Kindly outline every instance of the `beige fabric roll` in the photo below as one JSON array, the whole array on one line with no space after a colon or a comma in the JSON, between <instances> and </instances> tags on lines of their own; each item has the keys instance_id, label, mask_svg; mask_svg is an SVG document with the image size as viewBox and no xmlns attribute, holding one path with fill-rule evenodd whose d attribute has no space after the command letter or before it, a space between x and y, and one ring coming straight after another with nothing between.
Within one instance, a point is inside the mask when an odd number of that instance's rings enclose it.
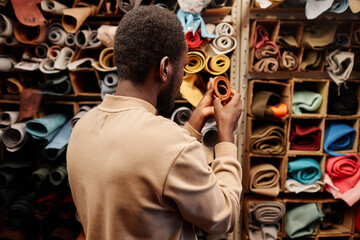
<instances>
[{"instance_id":1,"label":"beige fabric roll","mask_svg":"<svg viewBox=\"0 0 360 240\"><path fill-rule=\"evenodd\" d=\"M255 63L254 67L253 65L253 69L256 73L257 72L273 73L276 72L278 70L279 66L279 62L274 58L264 58Z\"/></svg>"},{"instance_id":2,"label":"beige fabric roll","mask_svg":"<svg viewBox=\"0 0 360 240\"><path fill-rule=\"evenodd\" d=\"M254 55L257 60L264 59L262 58L267 58L271 57L276 58L277 54L277 49L271 46L265 46L263 47L255 50L255 55Z\"/></svg>"},{"instance_id":3,"label":"beige fabric roll","mask_svg":"<svg viewBox=\"0 0 360 240\"><path fill-rule=\"evenodd\" d=\"M280 185L279 181L280 175L278 169L271 164L269 163L259 163L255 165L250 169L250 189L252 192L260 194L274 197L278 196L278 195L280 191Z\"/></svg>"},{"instance_id":4,"label":"beige fabric roll","mask_svg":"<svg viewBox=\"0 0 360 240\"><path fill-rule=\"evenodd\" d=\"M296 69L298 66L298 60L297 56L295 56L292 52L288 51L284 51L282 55L282 57L280 61L280 68L286 70L292 71Z\"/></svg>"}]
</instances>

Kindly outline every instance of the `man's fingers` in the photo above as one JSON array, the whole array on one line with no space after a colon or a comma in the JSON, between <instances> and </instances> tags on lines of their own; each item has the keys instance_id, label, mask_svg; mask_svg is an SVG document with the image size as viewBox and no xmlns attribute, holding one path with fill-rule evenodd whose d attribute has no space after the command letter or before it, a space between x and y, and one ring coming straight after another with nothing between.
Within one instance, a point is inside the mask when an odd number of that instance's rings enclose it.
<instances>
[{"instance_id":1,"label":"man's fingers","mask_svg":"<svg viewBox=\"0 0 360 240\"><path fill-rule=\"evenodd\" d=\"M219 98L215 98L213 102L215 108L218 108L223 107L221 103L221 100Z\"/></svg>"}]
</instances>

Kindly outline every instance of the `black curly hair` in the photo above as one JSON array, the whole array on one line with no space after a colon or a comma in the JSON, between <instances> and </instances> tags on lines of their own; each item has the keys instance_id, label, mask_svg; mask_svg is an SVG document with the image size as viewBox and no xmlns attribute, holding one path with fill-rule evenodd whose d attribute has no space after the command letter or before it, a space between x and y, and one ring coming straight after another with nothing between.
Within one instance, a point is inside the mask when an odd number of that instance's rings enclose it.
<instances>
[{"instance_id":1,"label":"black curly hair","mask_svg":"<svg viewBox=\"0 0 360 240\"><path fill-rule=\"evenodd\" d=\"M153 67L158 65L164 56L168 56L171 62L176 65L180 60L182 55L186 48L186 43L182 26L175 14L168 10L157 6L140 6L127 13L120 22L116 31L114 47L114 54L118 72L119 80L130 80L135 86L141 86L144 82L146 77L150 72Z\"/></svg>"}]
</instances>

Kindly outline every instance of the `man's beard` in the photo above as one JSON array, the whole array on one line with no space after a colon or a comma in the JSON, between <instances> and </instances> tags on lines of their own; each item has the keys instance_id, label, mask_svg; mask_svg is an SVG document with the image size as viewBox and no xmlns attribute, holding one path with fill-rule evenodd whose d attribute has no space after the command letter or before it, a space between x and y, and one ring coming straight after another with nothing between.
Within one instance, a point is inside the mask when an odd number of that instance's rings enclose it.
<instances>
[{"instance_id":1,"label":"man's beard","mask_svg":"<svg viewBox=\"0 0 360 240\"><path fill-rule=\"evenodd\" d=\"M175 85L174 81L171 81L167 88L161 91L158 96L157 101L157 107L160 113L161 112L169 112L173 108L174 102L174 89Z\"/></svg>"},{"instance_id":2,"label":"man's beard","mask_svg":"<svg viewBox=\"0 0 360 240\"><path fill-rule=\"evenodd\" d=\"M159 112L168 112L172 110L173 109L175 97L176 97L174 92L175 90L175 78L176 78L178 73L177 72L173 72L175 73L173 74L169 84L166 88L159 93L157 100L157 108Z\"/></svg>"}]
</instances>

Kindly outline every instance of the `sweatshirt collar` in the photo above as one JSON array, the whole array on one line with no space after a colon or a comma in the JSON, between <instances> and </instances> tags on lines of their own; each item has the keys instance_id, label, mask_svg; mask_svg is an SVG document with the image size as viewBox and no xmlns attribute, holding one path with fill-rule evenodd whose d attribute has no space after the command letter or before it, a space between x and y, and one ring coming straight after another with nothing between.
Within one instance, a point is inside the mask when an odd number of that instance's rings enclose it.
<instances>
[{"instance_id":1,"label":"sweatshirt collar","mask_svg":"<svg viewBox=\"0 0 360 240\"><path fill-rule=\"evenodd\" d=\"M131 108L138 107L146 109L149 112L156 114L157 112L156 108L153 105L146 101L138 98L125 96L117 96L106 94L104 99L102 103L99 105L99 109L106 111L115 112L122 110L126 108Z\"/></svg>"}]
</instances>

